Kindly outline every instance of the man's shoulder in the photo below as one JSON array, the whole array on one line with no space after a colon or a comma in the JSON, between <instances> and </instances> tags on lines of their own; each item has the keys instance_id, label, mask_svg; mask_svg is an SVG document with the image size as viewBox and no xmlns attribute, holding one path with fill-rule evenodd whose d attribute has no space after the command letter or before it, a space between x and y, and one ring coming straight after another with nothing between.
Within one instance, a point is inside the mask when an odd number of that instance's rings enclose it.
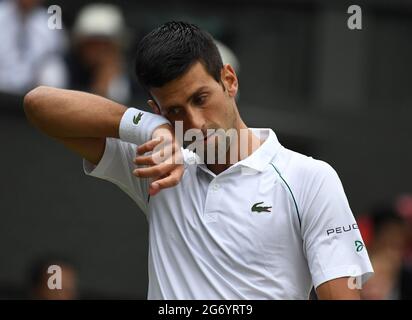
<instances>
[{"instance_id":1,"label":"man's shoulder","mask_svg":"<svg viewBox=\"0 0 412 320\"><path fill-rule=\"evenodd\" d=\"M304 212L313 201L315 199L326 199L330 193L340 189L341 182L334 168L327 162L284 148L278 158L279 165L280 169L278 169L283 181L287 184L289 191L293 194L293 198L296 202L297 207L302 217L305 216Z\"/></svg>"},{"instance_id":2,"label":"man's shoulder","mask_svg":"<svg viewBox=\"0 0 412 320\"><path fill-rule=\"evenodd\" d=\"M273 163L279 172L286 177L293 183L297 183L300 185L313 183L313 182L322 180L325 176L333 176L337 175L336 171L330 164L323 160L317 159L283 147L278 156L274 159Z\"/></svg>"}]
</instances>

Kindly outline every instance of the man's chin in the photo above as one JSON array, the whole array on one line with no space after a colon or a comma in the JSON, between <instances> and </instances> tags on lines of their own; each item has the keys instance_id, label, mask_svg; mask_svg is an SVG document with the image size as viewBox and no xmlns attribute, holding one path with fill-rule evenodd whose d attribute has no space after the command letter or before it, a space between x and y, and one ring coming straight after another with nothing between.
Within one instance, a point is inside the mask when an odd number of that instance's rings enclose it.
<instances>
[{"instance_id":1,"label":"man's chin","mask_svg":"<svg viewBox=\"0 0 412 320\"><path fill-rule=\"evenodd\" d=\"M197 148L193 151L197 154L201 163L208 164L225 164L226 162L226 157L228 150L224 149L219 151L220 150L216 147L212 148L214 149L207 148L205 143L204 148Z\"/></svg>"}]
</instances>

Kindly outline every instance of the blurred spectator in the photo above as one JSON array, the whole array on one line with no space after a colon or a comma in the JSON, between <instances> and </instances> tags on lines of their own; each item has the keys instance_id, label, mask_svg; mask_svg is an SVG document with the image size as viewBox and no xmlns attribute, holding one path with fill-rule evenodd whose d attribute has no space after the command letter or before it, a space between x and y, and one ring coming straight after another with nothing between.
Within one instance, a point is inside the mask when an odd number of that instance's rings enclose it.
<instances>
[{"instance_id":1,"label":"blurred spectator","mask_svg":"<svg viewBox=\"0 0 412 320\"><path fill-rule=\"evenodd\" d=\"M369 253L375 272L374 276L366 283L362 291L362 299L387 300L410 299L411 295L412 285L411 270L405 263L405 255L407 247L409 234L405 220L400 216L398 211L392 206L383 205L378 207L371 211L368 217L369 221L364 218L359 220L360 231L367 230L369 246ZM363 227L368 225L369 229Z\"/></svg>"},{"instance_id":2,"label":"blurred spectator","mask_svg":"<svg viewBox=\"0 0 412 320\"><path fill-rule=\"evenodd\" d=\"M48 20L50 16L47 13L46 9L40 6L42 0L10 0L0 2L0 44L0 91L17 94L21 94L27 92L30 88L41 84L62 87L66 86L66 76L64 62L61 56L65 47L65 35L63 30L53 30L48 28Z\"/></svg>"},{"instance_id":3,"label":"blurred spectator","mask_svg":"<svg viewBox=\"0 0 412 320\"><path fill-rule=\"evenodd\" d=\"M109 98L118 102L125 103L129 101L131 93L131 81L126 71L125 62L123 51L125 46L126 38L126 29L123 17L121 12L116 6L108 4L91 4L82 9L77 17L73 30L73 54L69 57L70 83L70 87L74 89L91 92Z\"/></svg>"},{"instance_id":4,"label":"blurred spectator","mask_svg":"<svg viewBox=\"0 0 412 320\"><path fill-rule=\"evenodd\" d=\"M217 47L222 58L223 65L224 64L230 64L233 68L238 76L239 72L240 74L240 64L238 59L234 52L226 45L223 43L215 39L215 43Z\"/></svg>"},{"instance_id":5,"label":"blurred spectator","mask_svg":"<svg viewBox=\"0 0 412 320\"><path fill-rule=\"evenodd\" d=\"M408 238L408 242L407 249L405 253L405 261L408 266L412 268L412 194L402 194L396 199L395 204L396 209L399 213L401 217L405 220L406 224Z\"/></svg>"},{"instance_id":6,"label":"blurred spectator","mask_svg":"<svg viewBox=\"0 0 412 320\"><path fill-rule=\"evenodd\" d=\"M218 49L222 59L223 64L230 64L233 68L239 78L240 68L240 63L237 57L233 51L226 45L220 41L216 40L215 39L215 43ZM236 96L236 100L239 101L240 91L239 89Z\"/></svg>"},{"instance_id":7,"label":"blurred spectator","mask_svg":"<svg viewBox=\"0 0 412 320\"><path fill-rule=\"evenodd\" d=\"M73 300L78 298L77 281L77 273L74 267L70 262L63 258L52 256L38 260L30 266L29 292L29 296L31 299L42 300ZM61 269L61 289L49 289L48 282L53 273L48 273L49 267L57 264Z\"/></svg>"}]
</instances>

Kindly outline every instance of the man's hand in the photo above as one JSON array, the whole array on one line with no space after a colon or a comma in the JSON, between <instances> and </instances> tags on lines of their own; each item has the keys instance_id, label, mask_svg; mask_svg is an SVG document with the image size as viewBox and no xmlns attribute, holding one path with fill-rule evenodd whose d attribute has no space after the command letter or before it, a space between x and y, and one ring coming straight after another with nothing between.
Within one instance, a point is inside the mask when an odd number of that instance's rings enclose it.
<instances>
[{"instance_id":1,"label":"man's hand","mask_svg":"<svg viewBox=\"0 0 412 320\"><path fill-rule=\"evenodd\" d=\"M153 139L139 146L136 152L137 156L133 162L137 165L142 165L147 167L135 169L132 173L139 178L152 178L149 188L149 195L154 196L161 190L170 187L176 186L181 180L184 171L183 158L180 145L177 142L173 133L173 129L169 124L165 124L158 127L153 133L152 137ZM144 155L149 152L151 154Z\"/></svg>"}]
</instances>

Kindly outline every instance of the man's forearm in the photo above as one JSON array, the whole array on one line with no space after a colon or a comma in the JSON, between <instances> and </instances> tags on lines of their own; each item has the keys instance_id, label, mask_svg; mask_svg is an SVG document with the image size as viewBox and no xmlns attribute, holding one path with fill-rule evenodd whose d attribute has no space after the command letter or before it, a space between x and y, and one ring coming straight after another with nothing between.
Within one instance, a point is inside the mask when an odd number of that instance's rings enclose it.
<instances>
[{"instance_id":1,"label":"man's forearm","mask_svg":"<svg viewBox=\"0 0 412 320\"><path fill-rule=\"evenodd\" d=\"M41 86L29 92L24 99L24 108L28 119L39 129L43 132L52 137L59 138L78 138L87 137L91 138L110 137L119 137L119 125L122 117L127 107L97 95L76 91Z\"/></svg>"}]
</instances>

